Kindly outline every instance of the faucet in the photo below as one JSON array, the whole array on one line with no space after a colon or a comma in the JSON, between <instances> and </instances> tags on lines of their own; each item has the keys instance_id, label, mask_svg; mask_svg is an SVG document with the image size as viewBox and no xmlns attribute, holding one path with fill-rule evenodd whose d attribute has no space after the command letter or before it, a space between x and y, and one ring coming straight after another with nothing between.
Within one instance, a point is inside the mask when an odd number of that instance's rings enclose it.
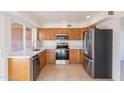
<instances>
[{"instance_id":1,"label":"faucet","mask_svg":"<svg viewBox=\"0 0 124 93\"><path fill-rule=\"evenodd\" d=\"M35 39L33 42L32 49L35 50L35 46L36 42Z\"/></svg>"}]
</instances>

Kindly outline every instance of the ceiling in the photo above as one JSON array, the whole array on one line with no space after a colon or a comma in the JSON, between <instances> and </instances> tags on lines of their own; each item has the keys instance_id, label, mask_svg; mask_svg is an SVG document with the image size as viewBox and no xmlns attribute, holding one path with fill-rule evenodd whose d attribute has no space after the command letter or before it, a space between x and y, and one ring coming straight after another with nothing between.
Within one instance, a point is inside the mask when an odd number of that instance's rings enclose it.
<instances>
[{"instance_id":1,"label":"ceiling","mask_svg":"<svg viewBox=\"0 0 124 93\"><path fill-rule=\"evenodd\" d=\"M27 13L31 16L35 18L37 20L42 23L66 23L64 22L69 23L81 23L88 20L86 17L86 16L90 16L92 18L98 14L99 13L101 12L97 11L28 11L25 13Z\"/></svg>"}]
</instances>

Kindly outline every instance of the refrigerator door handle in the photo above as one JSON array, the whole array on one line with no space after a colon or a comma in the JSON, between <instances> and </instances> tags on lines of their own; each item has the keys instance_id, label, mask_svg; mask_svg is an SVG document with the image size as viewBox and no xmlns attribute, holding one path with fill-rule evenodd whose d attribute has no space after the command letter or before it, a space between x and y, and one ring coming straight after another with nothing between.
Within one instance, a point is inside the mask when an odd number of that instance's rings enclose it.
<instances>
[{"instance_id":1,"label":"refrigerator door handle","mask_svg":"<svg viewBox=\"0 0 124 93\"><path fill-rule=\"evenodd\" d=\"M88 72L89 70L90 64L92 64L92 62L88 62L87 69Z\"/></svg>"},{"instance_id":2,"label":"refrigerator door handle","mask_svg":"<svg viewBox=\"0 0 124 93\"><path fill-rule=\"evenodd\" d=\"M90 59L85 56L83 57L89 62L93 62L93 59Z\"/></svg>"}]
</instances>

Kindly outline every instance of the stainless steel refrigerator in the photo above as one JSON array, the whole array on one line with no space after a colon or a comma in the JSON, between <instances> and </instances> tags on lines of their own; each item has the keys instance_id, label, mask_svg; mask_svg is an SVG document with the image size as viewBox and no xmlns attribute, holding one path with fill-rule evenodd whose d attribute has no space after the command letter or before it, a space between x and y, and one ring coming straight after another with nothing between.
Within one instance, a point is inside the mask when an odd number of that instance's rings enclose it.
<instances>
[{"instance_id":1,"label":"stainless steel refrigerator","mask_svg":"<svg viewBox=\"0 0 124 93\"><path fill-rule=\"evenodd\" d=\"M112 76L112 29L101 29L95 28L97 29L91 29L87 32L84 33L83 45L83 49L84 59L83 65L86 71L91 77L96 78L111 78Z\"/></svg>"}]
</instances>

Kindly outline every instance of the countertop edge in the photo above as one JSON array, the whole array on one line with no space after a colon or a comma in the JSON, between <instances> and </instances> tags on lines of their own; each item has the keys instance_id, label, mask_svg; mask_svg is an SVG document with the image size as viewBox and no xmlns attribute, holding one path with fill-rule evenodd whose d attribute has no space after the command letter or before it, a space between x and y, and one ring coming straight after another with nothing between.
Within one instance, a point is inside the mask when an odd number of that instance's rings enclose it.
<instances>
[{"instance_id":1,"label":"countertop edge","mask_svg":"<svg viewBox=\"0 0 124 93\"><path fill-rule=\"evenodd\" d=\"M9 54L8 59L11 58L28 58L28 59L32 58L32 57L37 55L41 53L47 49L43 49L39 51L34 51L37 52L36 54L32 55L22 55L18 56L14 55L10 55Z\"/></svg>"}]
</instances>

